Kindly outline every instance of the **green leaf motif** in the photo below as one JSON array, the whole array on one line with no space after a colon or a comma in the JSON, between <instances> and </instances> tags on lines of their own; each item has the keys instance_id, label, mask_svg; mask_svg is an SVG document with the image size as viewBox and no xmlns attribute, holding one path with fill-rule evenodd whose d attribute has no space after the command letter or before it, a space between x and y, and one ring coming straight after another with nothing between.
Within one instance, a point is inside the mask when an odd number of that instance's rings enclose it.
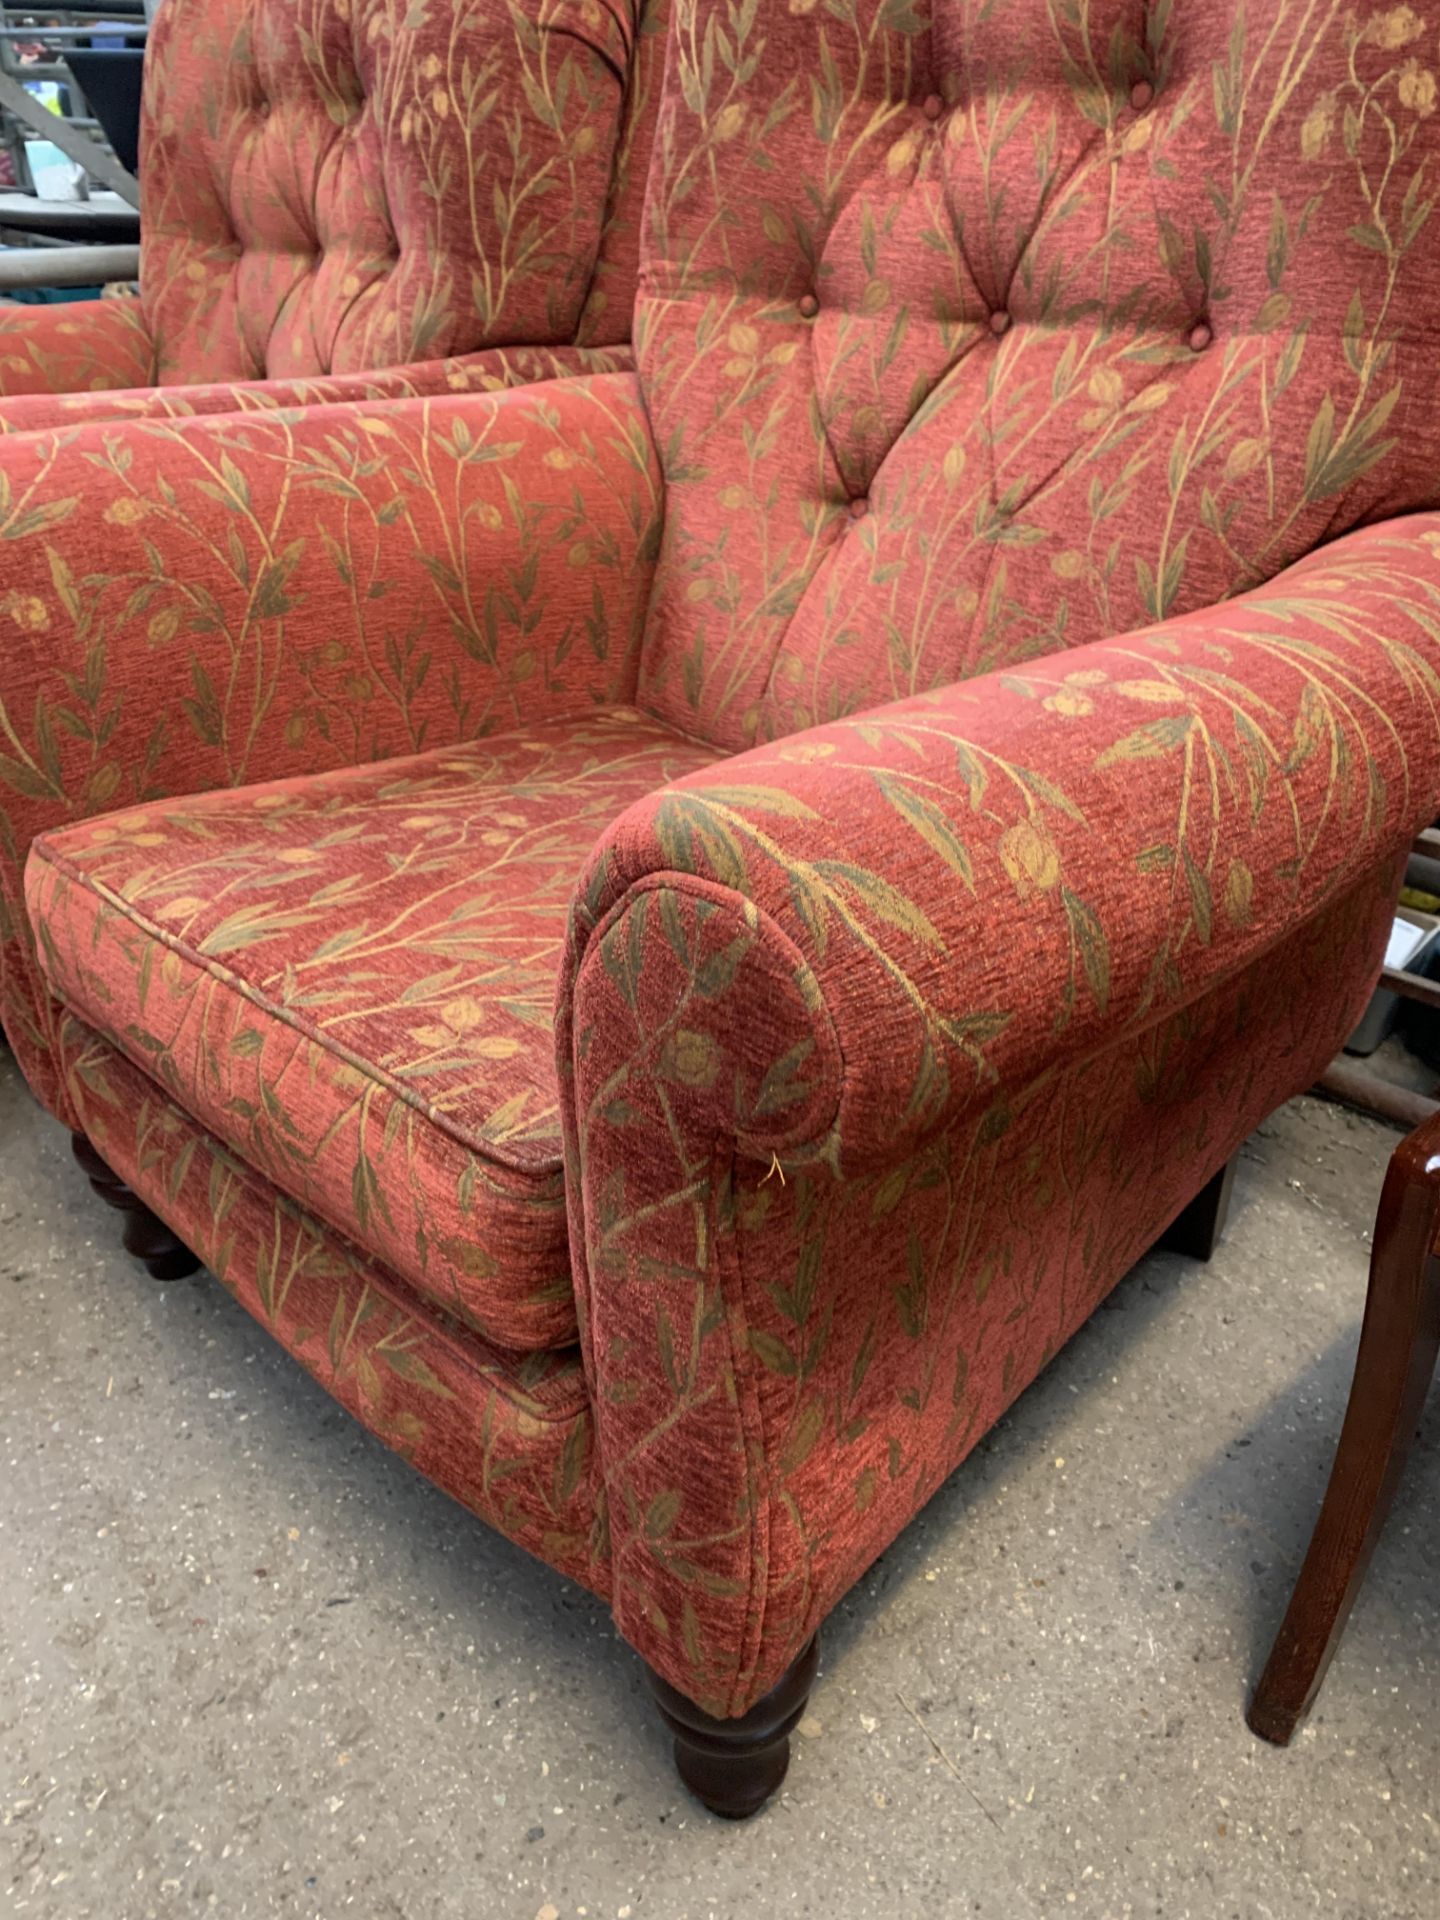
<instances>
[{"instance_id":1,"label":"green leaf motif","mask_svg":"<svg viewBox=\"0 0 1440 1920\"><path fill-rule=\"evenodd\" d=\"M1183 715L1168 715L1148 722L1102 751L1095 761L1097 770L1121 763L1162 757L1184 741L1193 726L1193 715L1187 712Z\"/></svg>"},{"instance_id":2,"label":"green leaf motif","mask_svg":"<svg viewBox=\"0 0 1440 1920\"><path fill-rule=\"evenodd\" d=\"M1062 891L1062 901L1085 976L1098 1010L1103 1015L1108 1009L1111 986L1111 960L1108 942L1102 925L1094 911L1067 886Z\"/></svg>"},{"instance_id":3,"label":"green leaf motif","mask_svg":"<svg viewBox=\"0 0 1440 1920\"><path fill-rule=\"evenodd\" d=\"M973 895L974 889L973 867L969 853L944 812L933 800L889 773L877 772L874 777L886 801L900 816L963 882Z\"/></svg>"}]
</instances>

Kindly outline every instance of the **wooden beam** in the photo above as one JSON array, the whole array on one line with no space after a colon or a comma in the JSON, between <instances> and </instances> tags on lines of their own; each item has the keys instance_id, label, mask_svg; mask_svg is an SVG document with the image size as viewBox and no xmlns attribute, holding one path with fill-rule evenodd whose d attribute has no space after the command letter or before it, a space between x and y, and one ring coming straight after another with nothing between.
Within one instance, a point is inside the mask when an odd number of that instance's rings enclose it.
<instances>
[{"instance_id":1,"label":"wooden beam","mask_svg":"<svg viewBox=\"0 0 1440 1920\"><path fill-rule=\"evenodd\" d=\"M1428 1007L1440 1009L1440 981L1403 970L1386 967L1381 972L1380 986Z\"/></svg>"},{"instance_id":2,"label":"wooden beam","mask_svg":"<svg viewBox=\"0 0 1440 1920\"><path fill-rule=\"evenodd\" d=\"M1320 1091L1343 1103L1377 1115L1410 1131L1440 1111L1440 1102L1414 1091L1385 1080L1352 1058L1339 1054L1317 1082Z\"/></svg>"},{"instance_id":3,"label":"wooden beam","mask_svg":"<svg viewBox=\"0 0 1440 1920\"><path fill-rule=\"evenodd\" d=\"M114 155L79 128L50 112L12 75L0 70L0 104L38 137L50 141L96 179L116 192L132 207L140 206L140 190L138 182Z\"/></svg>"}]
</instances>

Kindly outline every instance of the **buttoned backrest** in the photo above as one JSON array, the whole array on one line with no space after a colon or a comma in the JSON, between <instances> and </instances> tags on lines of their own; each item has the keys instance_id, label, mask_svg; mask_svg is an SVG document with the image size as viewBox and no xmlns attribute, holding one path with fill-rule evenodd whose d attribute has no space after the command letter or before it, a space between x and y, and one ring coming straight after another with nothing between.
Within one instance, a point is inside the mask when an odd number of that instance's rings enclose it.
<instances>
[{"instance_id":1,"label":"buttoned backrest","mask_svg":"<svg viewBox=\"0 0 1440 1920\"><path fill-rule=\"evenodd\" d=\"M358 371L505 344L607 343L627 337L644 147L658 92L651 72L664 9L635 0L167 0L153 28L147 64L141 159L144 226L142 293L163 383ZM603 224L605 271L595 270ZM631 91L632 54L644 57Z\"/></svg>"},{"instance_id":2,"label":"buttoned backrest","mask_svg":"<svg viewBox=\"0 0 1440 1920\"><path fill-rule=\"evenodd\" d=\"M677 0L635 318L640 370L668 485L664 546L642 662L642 699L669 719L728 748L1153 622L1261 583L1329 534L1440 499L1438 27L1417 5L1350 8L1323 0L859 0ZM1058 710L1082 710L1087 694L1056 667Z\"/></svg>"}]
</instances>

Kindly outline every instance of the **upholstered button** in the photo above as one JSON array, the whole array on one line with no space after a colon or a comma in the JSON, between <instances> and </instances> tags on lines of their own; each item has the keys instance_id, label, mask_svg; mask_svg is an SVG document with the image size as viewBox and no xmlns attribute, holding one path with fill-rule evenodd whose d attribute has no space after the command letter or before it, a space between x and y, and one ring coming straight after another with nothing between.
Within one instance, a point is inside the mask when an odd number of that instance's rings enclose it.
<instances>
[{"instance_id":1,"label":"upholstered button","mask_svg":"<svg viewBox=\"0 0 1440 1920\"><path fill-rule=\"evenodd\" d=\"M1199 352L1207 348L1211 343L1213 336L1211 327L1204 321L1195 323L1188 336L1188 344L1192 351Z\"/></svg>"},{"instance_id":2,"label":"upholstered button","mask_svg":"<svg viewBox=\"0 0 1440 1920\"><path fill-rule=\"evenodd\" d=\"M939 94L933 93L925 98L922 107L922 111L926 119L932 122L938 121L943 113L944 103Z\"/></svg>"},{"instance_id":3,"label":"upholstered button","mask_svg":"<svg viewBox=\"0 0 1440 1920\"><path fill-rule=\"evenodd\" d=\"M997 310L991 314L989 321L989 327L992 334L998 337L1004 334L1008 329L1011 323L1011 315L1006 310Z\"/></svg>"},{"instance_id":4,"label":"upholstered button","mask_svg":"<svg viewBox=\"0 0 1440 1920\"><path fill-rule=\"evenodd\" d=\"M1150 105L1154 97L1154 88L1150 82L1142 80L1136 82L1131 88L1129 98L1132 109L1138 113L1146 110Z\"/></svg>"},{"instance_id":5,"label":"upholstered button","mask_svg":"<svg viewBox=\"0 0 1440 1920\"><path fill-rule=\"evenodd\" d=\"M851 518L857 521L865 517L869 509L869 504L867 499L863 497L858 497L850 500L848 510Z\"/></svg>"},{"instance_id":6,"label":"upholstered button","mask_svg":"<svg viewBox=\"0 0 1440 1920\"><path fill-rule=\"evenodd\" d=\"M801 316L807 320L815 317L819 309L818 297L812 293L806 293L798 300L798 309Z\"/></svg>"}]
</instances>

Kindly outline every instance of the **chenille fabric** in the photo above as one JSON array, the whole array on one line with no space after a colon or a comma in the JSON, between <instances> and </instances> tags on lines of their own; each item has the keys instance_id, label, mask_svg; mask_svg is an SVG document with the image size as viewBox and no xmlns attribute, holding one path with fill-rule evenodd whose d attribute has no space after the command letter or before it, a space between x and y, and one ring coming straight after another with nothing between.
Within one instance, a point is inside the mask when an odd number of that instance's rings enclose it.
<instances>
[{"instance_id":1,"label":"chenille fabric","mask_svg":"<svg viewBox=\"0 0 1440 1920\"><path fill-rule=\"evenodd\" d=\"M515 347L619 348L628 340L642 190L656 110L668 0L305 0L170 0L150 31L142 123L142 272L140 300L7 309L0 319L0 394L71 393L351 375Z\"/></svg>"},{"instance_id":2,"label":"chenille fabric","mask_svg":"<svg viewBox=\"0 0 1440 1920\"><path fill-rule=\"evenodd\" d=\"M50 983L217 1137L280 1187L495 1344L525 1351L575 1341L551 1013L574 875L601 829L634 800L714 758L635 712L610 708L362 769L211 794L100 818L34 848L28 872L28 913L41 933Z\"/></svg>"},{"instance_id":3,"label":"chenille fabric","mask_svg":"<svg viewBox=\"0 0 1440 1920\"><path fill-rule=\"evenodd\" d=\"M15 436L0 457L0 534L7 572L0 594L0 1002L15 1055L40 1096L67 1111L54 1056L55 1003L41 985L22 894L29 842L51 826L187 793L290 778L481 740L549 716L584 716L630 700L659 529L659 473L633 376L613 375L513 389L499 395L283 410Z\"/></svg>"},{"instance_id":4,"label":"chenille fabric","mask_svg":"<svg viewBox=\"0 0 1440 1920\"><path fill-rule=\"evenodd\" d=\"M1072 7L957 0L902 7L863 3L846 11L743 9L732 64L704 56L703 33L723 31L707 6L681 5L649 204L648 248L635 328L646 400L667 471L666 535L641 694L669 718L730 748L1183 613L1256 585L1346 526L1440 501L1440 410L1431 376L1437 331L1432 177L1440 160L1434 33L1420 9L1218 4L1085 0ZM705 218L714 201L748 207L743 223Z\"/></svg>"},{"instance_id":5,"label":"chenille fabric","mask_svg":"<svg viewBox=\"0 0 1440 1920\"><path fill-rule=\"evenodd\" d=\"M502 391L512 386L633 368L633 356L628 346L590 347L563 345L491 348L464 355L359 373L176 386L134 386L101 391L30 392L0 401L0 436L71 427L95 421L180 420L208 414L281 411L298 407Z\"/></svg>"},{"instance_id":6,"label":"chenille fabric","mask_svg":"<svg viewBox=\"0 0 1440 1920\"><path fill-rule=\"evenodd\" d=\"M67 1079L88 1135L114 1170L137 1187L163 1187L165 1211L184 1222L188 1241L223 1285L358 1419L485 1520L603 1597L608 1593L608 1561L590 1407L576 1348L518 1354L490 1344L410 1291L402 1282L299 1209L168 1100L152 1082L74 1017L65 1018L58 1039Z\"/></svg>"},{"instance_id":7,"label":"chenille fabric","mask_svg":"<svg viewBox=\"0 0 1440 1920\"><path fill-rule=\"evenodd\" d=\"M56 394L83 396L109 388L146 388L154 377L154 347L139 301L130 296L36 306L0 301L0 431L8 430L10 407L40 400L36 424L46 424L51 416L46 402Z\"/></svg>"},{"instance_id":8,"label":"chenille fabric","mask_svg":"<svg viewBox=\"0 0 1440 1920\"><path fill-rule=\"evenodd\" d=\"M20 520L4 616L22 639L0 672L0 876L12 922L0 954L4 1016L31 1083L209 1258L208 1191L137 1149L126 1115L144 1089L175 1140L242 1168L256 1229L223 1253L226 1283L264 1315L268 1218L294 1219L426 1321L497 1350L542 1337L587 1401L583 1462L556 1479L556 1438L505 1425L517 1495L501 1512L446 1442L412 1458L513 1537L609 1597L622 1633L666 1679L713 1712L736 1716L772 1687L829 1609L1252 1128L1334 1054L1373 986L1407 844L1440 800L1440 407L1431 179L1440 169L1434 31L1419 8L1212 5L964 0L775 8L675 0L641 244L633 371L494 394L116 424L13 437L15 515L75 496L55 523ZM406 756L349 784L358 841L392 851L383 782L413 778L413 756L477 743L463 808L519 848L534 826L518 772L542 736L570 769L569 728L595 790L555 846L574 867L562 948L553 943L554 870L517 874L502 898L546 917L526 1004L553 986L553 1026L463 1083L473 1137L519 1092L559 1120L567 1270L541 1303L521 1261L460 1287L353 1200L358 1126L305 1187L223 1111L281 1073L286 969L348 973L323 944L344 906L276 928L243 967L263 1070L203 1048L152 984L171 957L183 992L204 979L152 905L179 898L198 820L259 903L278 897L254 832L256 783L278 779L299 817L323 814L339 769ZM398 1155L379 1187L406 1223L441 1205L440 1162ZM394 1062L369 983L350 974L322 1018L367 1022L369 1067ZM324 1377L317 1320L334 1282L277 1334ZM611 729L654 752L622 792L594 740ZM425 951L395 956L381 993L431 992ZM472 1045L519 1036L512 1011L478 995ZM357 858L305 828L291 844L343 879ZM374 909L403 910L411 879L365 869ZM133 501L114 523L78 482L96 471ZM340 1383L347 1404L383 1433L394 1401ZM163 872L116 845L138 815ZM236 906L202 894L195 942ZM500 1418L491 1386L474 1387L477 1429Z\"/></svg>"}]
</instances>

